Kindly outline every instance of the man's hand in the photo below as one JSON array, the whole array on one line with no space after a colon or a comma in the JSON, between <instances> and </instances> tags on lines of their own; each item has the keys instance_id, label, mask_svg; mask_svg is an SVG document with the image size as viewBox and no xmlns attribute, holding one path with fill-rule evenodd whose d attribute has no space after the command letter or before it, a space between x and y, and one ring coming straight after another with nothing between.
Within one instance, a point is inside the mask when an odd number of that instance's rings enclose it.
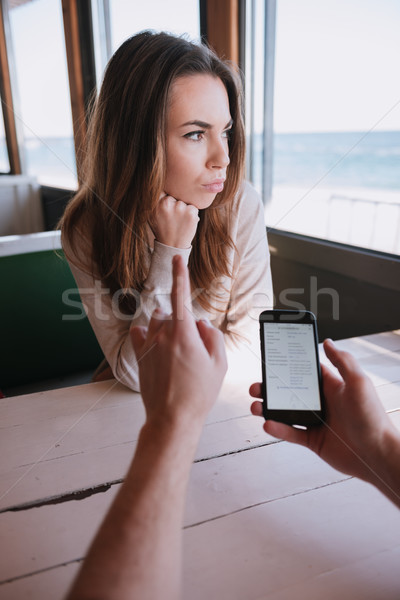
<instances>
[{"instance_id":1,"label":"man's hand","mask_svg":"<svg viewBox=\"0 0 400 600\"><path fill-rule=\"evenodd\" d=\"M164 195L160 199L151 223L151 227L155 236L156 240L167 246L178 248L189 248L195 235L199 221L198 210L195 206L187 204L168 195Z\"/></svg>"},{"instance_id":2,"label":"man's hand","mask_svg":"<svg viewBox=\"0 0 400 600\"><path fill-rule=\"evenodd\" d=\"M383 488L382 476L387 479L385 473L388 451L392 452L394 447L400 448L399 434L387 416L381 404L374 387L368 377L363 373L355 359L349 353L338 350L331 340L325 340L324 347L327 357L338 370L342 378L337 377L327 368L323 366L323 382L327 408L326 422L319 426L303 430L272 421L266 421L263 426L266 432L281 439L308 447L335 468L345 473L373 483L388 495L388 491ZM250 386L250 396L261 398L261 385L257 383ZM250 406L253 415L262 416L262 403L257 401Z\"/></svg>"},{"instance_id":3,"label":"man's hand","mask_svg":"<svg viewBox=\"0 0 400 600\"><path fill-rule=\"evenodd\" d=\"M147 329L143 327L133 327L131 331L132 342L139 366L140 387L147 414L147 422L167 421L183 421L189 425L198 423L202 425L206 415L215 401L220 389L227 367L223 336L221 332L204 321L196 322L191 312L189 273L180 256L175 256L173 260L173 285L171 293L172 315L165 315L157 309L154 313Z\"/></svg>"}]
</instances>

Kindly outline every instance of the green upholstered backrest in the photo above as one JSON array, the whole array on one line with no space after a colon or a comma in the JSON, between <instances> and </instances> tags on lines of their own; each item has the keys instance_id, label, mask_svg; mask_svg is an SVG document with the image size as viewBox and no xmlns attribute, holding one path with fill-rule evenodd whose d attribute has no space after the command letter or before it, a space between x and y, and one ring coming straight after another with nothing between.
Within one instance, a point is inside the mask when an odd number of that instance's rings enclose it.
<instances>
[{"instance_id":1,"label":"green upholstered backrest","mask_svg":"<svg viewBox=\"0 0 400 600\"><path fill-rule=\"evenodd\" d=\"M96 368L103 356L87 317L82 318L83 312L75 282L62 250L47 250L0 257L0 389L65 375L82 370ZM69 300L79 301L75 308L66 305L63 296L64 291L73 289L77 291L67 293ZM65 314L70 315L65 321Z\"/></svg>"}]
</instances>

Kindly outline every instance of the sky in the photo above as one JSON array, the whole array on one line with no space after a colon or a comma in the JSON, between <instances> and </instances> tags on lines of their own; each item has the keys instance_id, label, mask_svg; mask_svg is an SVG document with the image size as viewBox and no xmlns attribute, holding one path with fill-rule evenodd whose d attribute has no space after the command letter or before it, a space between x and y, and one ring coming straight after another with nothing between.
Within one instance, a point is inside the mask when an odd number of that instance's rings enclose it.
<instances>
[{"instance_id":1,"label":"sky","mask_svg":"<svg viewBox=\"0 0 400 600\"><path fill-rule=\"evenodd\" d=\"M112 0L111 6L112 39L113 51L115 51L123 41L134 33L149 28L168 31L179 35L187 33L192 40L200 38L199 23L199 2L195 0L165 0L156 2L147 0Z\"/></svg>"},{"instance_id":2,"label":"sky","mask_svg":"<svg viewBox=\"0 0 400 600\"><path fill-rule=\"evenodd\" d=\"M274 121L275 131L282 132L337 131L365 131L375 126L375 130L400 130L400 79L399 75L400 45L400 0L277 0L275 74Z\"/></svg>"},{"instance_id":3,"label":"sky","mask_svg":"<svg viewBox=\"0 0 400 600\"><path fill-rule=\"evenodd\" d=\"M400 56L400 0L277 0L274 120L274 127L276 132L334 131L400 130L400 80L397 63ZM35 0L10 12L11 31L15 48L15 61L21 100L19 110L26 128L26 137L72 136L72 128L60 0ZM198 37L198 15L197 0L111 0L113 50L128 36L144 28L164 29L177 33L187 32L192 39Z\"/></svg>"}]
</instances>

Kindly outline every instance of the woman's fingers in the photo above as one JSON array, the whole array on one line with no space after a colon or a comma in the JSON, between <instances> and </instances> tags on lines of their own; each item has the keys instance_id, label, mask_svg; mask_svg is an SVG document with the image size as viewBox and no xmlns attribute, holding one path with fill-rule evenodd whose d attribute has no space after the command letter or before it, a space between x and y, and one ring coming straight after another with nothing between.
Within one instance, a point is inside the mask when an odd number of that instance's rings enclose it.
<instances>
[{"instance_id":1,"label":"woman's fingers","mask_svg":"<svg viewBox=\"0 0 400 600\"><path fill-rule=\"evenodd\" d=\"M199 210L193 205L187 204L170 196L166 195L161 197L151 220L151 226L155 236L158 241L168 246L178 248L189 248L196 232L199 219Z\"/></svg>"}]
</instances>

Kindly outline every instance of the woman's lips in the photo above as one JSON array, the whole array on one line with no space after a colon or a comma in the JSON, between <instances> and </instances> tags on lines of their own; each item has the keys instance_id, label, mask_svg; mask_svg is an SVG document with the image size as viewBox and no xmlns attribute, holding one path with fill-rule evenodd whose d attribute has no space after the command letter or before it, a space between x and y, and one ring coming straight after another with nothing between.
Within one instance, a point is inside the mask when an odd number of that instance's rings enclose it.
<instances>
[{"instance_id":1,"label":"woman's lips","mask_svg":"<svg viewBox=\"0 0 400 600\"><path fill-rule=\"evenodd\" d=\"M207 192L216 194L222 192L222 191L224 187L224 181L226 180L216 180L208 184L203 184L203 186L202 186Z\"/></svg>"}]
</instances>

